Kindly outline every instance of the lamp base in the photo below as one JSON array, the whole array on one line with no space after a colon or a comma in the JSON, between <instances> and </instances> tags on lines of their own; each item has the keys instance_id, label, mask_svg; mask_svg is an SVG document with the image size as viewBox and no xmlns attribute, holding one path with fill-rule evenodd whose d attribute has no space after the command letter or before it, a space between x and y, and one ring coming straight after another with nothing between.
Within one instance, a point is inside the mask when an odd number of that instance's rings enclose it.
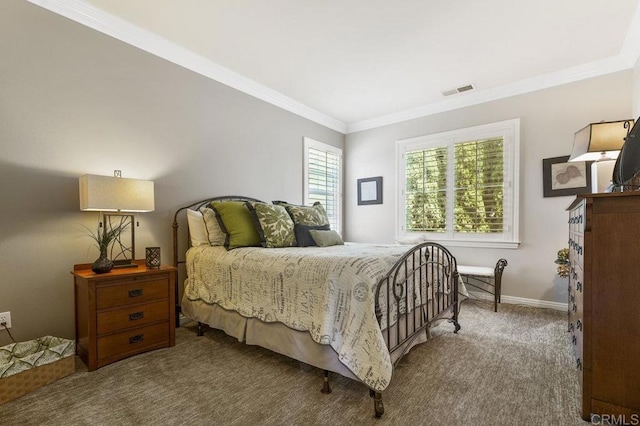
<instances>
[{"instance_id":1,"label":"lamp base","mask_svg":"<svg viewBox=\"0 0 640 426\"><path fill-rule=\"evenodd\" d=\"M613 171L616 160L603 160L599 161L596 161L591 164L591 193L601 193L608 192L608 188L610 187L613 175Z\"/></svg>"}]
</instances>

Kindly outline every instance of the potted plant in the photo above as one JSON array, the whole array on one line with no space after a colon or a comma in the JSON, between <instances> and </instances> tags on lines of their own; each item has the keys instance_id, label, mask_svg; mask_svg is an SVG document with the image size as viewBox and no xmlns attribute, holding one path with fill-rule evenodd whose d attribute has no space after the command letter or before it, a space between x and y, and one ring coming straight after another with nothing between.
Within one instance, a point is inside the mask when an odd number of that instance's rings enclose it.
<instances>
[{"instance_id":1,"label":"potted plant","mask_svg":"<svg viewBox=\"0 0 640 426\"><path fill-rule=\"evenodd\" d=\"M120 235L127 227L129 223L127 222L121 222L116 225L112 226L108 229L100 224L96 233L91 230L92 229L87 228L90 237L95 241L96 245L100 252L100 256L92 265L92 271L98 274L109 272L113 267L113 261L108 258L108 249L112 242L117 239Z\"/></svg>"}]
</instances>

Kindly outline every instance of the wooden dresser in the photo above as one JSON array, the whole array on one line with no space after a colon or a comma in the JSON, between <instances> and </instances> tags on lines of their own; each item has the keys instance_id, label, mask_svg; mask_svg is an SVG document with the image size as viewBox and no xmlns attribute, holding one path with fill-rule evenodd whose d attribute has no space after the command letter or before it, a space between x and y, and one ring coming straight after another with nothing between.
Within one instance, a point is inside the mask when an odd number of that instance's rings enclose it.
<instances>
[{"instance_id":1,"label":"wooden dresser","mask_svg":"<svg viewBox=\"0 0 640 426\"><path fill-rule=\"evenodd\" d=\"M569 291L569 332L577 369L579 373L582 391L581 417L590 422L592 414L597 422L612 415L614 420L623 418L628 424L640 420L640 310L640 191L608 194L582 194L569 206L569 258L570 262Z\"/></svg>"},{"instance_id":2,"label":"wooden dresser","mask_svg":"<svg viewBox=\"0 0 640 426\"><path fill-rule=\"evenodd\" d=\"M115 269L105 274L94 274L90 268L91 264L75 265L73 271L74 283L76 331L76 346L78 354L91 371L110 363L130 356L151 350L175 345L175 329L173 320L175 307L174 287L176 268L169 266L162 266L158 269L146 269L144 260L135 262L140 266L136 268Z\"/></svg>"}]
</instances>

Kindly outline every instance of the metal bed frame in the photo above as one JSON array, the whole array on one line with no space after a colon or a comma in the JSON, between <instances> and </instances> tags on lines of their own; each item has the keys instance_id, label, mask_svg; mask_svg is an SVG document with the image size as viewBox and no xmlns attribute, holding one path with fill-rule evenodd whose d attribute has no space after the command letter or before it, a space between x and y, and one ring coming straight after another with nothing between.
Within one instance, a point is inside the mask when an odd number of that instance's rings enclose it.
<instances>
[{"instance_id":1,"label":"metal bed frame","mask_svg":"<svg viewBox=\"0 0 640 426\"><path fill-rule=\"evenodd\" d=\"M380 326L384 317L395 320L391 325L382 330L390 355L396 358L393 367L395 368L400 360L410 349L421 334L426 337L429 327L437 321L447 319L454 324L454 333L459 332L458 314L459 304L457 263L455 257L442 245L430 242L425 242L411 248L397 260L387 273L377 284L375 290L375 313ZM187 261L180 259L178 218L180 213L190 209L197 210L214 201L261 201L253 198L241 196L224 196L205 199L180 208L174 213L173 230L173 263L176 268ZM384 408L381 392L370 389L370 395L373 399L375 416L379 418L384 414ZM176 276L176 327L179 327L179 317L181 310L179 294L179 272ZM331 393L328 378L328 371L324 369L324 383L321 393ZM393 297L397 303L387 303ZM199 335L202 331L202 324L199 323ZM187 249L190 240L187 235Z\"/></svg>"}]
</instances>

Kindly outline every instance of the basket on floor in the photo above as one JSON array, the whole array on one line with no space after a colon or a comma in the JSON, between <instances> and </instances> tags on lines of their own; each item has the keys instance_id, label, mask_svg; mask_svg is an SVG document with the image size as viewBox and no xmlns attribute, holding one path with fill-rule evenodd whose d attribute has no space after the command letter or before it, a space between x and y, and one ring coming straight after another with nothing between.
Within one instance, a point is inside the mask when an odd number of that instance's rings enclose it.
<instances>
[{"instance_id":1,"label":"basket on floor","mask_svg":"<svg viewBox=\"0 0 640 426\"><path fill-rule=\"evenodd\" d=\"M73 373L75 369L75 342L70 340L51 336L46 336L24 342L14 343L0 348L0 404L12 400Z\"/></svg>"}]
</instances>

